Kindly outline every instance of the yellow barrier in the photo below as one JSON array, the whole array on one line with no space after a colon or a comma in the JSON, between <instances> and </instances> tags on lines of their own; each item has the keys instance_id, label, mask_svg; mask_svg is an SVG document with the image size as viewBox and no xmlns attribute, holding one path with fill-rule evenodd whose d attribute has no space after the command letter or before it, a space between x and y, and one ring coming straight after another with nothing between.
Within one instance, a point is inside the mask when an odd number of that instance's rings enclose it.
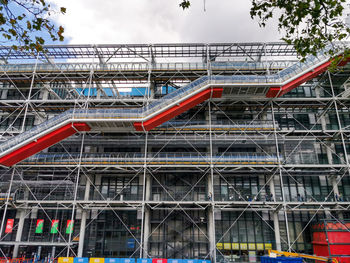
<instances>
[{"instance_id":1,"label":"yellow barrier","mask_svg":"<svg viewBox=\"0 0 350 263\"><path fill-rule=\"evenodd\" d=\"M74 259L73 257L59 257L58 259L58 263L73 263Z\"/></svg>"},{"instance_id":2,"label":"yellow barrier","mask_svg":"<svg viewBox=\"0 0 350 263\"><path fill-rule=\"evenodd\" d=\"M104 263L105 259L106 258L90 258L89 261L89 263Z\"/></svg>"},{"instance_id":3,"label":"yellow barrier","mask_svg":"<svg viewBox=\"0 0 350 263\"><path fill-rule=\"evenodd\" d=\"M272 248L272 244L270 243L256 243L258 244L252 243L217 243L216 245L217 249L222 250L240 250L238 249L244 250L267 250ZM264 248L265 246L265 249Z\"/></svg>"}]
</instances>

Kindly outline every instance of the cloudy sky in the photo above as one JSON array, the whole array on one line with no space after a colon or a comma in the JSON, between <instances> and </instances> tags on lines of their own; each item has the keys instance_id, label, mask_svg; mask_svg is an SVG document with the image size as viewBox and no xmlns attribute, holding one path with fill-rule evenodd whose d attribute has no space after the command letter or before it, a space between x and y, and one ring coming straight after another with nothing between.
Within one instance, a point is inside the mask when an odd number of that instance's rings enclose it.
<instances>
[{"instance_id":1,"label":"cloudy sky","mask_svg":"<svg viewBox=\"0 0 350 263\"><path fill-rule=\"evenodd\" d=\"M65 27L65 36L68 43L75 44L146 43L177 43L199 42L203 43L224 42L255 42L278 41L281 37L278 33L276 26L271 23L264 29L260 28L257 21L251 19L249 13L251 2L247 0L206 0L205 9L203 0L192 0L191 9L183 11L179 6L180 0L54 0L58 6L63 6L67 8L66 15L57 17L57 22Z\"/></svg>"}]
</instances>

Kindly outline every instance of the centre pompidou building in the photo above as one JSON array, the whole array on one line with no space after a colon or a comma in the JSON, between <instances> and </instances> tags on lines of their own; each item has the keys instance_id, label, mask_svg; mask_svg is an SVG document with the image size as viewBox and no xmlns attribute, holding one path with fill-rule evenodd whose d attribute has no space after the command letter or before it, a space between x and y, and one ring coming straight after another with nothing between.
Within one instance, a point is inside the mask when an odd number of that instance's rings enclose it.
<instances>
[{"instance_id":1,"label":"centre pompidou building","mask_svg":"<svg viewBox=\"0 0 350 263\"><path fill-rule=\"evenodd\" d=\"M62 256L92 257L209 259L214 262L243 261L255 262L270 249L287 250L313 254L313 227L326 219L342 223L349 219L350 195L349 159L350 145L350 80L349 69L342 60L336 69L328 70L332 60L323 52L299 62L294 48L284 43L215 43L209 44L99 45L74 45L46 46L43 53L31 54L4 47L0 47L0 59L0 257L25 257L54 258Z\"/></svg>"}]
</instances>

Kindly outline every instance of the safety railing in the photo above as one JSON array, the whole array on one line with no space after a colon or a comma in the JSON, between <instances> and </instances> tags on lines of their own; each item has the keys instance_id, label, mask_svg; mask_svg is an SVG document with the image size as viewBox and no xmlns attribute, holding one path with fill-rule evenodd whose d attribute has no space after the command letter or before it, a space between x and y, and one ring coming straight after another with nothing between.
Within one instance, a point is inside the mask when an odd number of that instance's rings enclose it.
<instances>
[{"instance_id":1,"label":"safety railing","mask_svg":"<svg viewBox=\"0 0 350 263\"><path fill-rule=\"evenodd\" d=\"M201 185L202 186L171 186L167 185L166 190L160 186L157 186L152 188L152 195L151 200L154 201L207 201L209 200L209 196L205 186Z\"/></svg>"},{"instance_id":2,"label":"safety railing","mask_svg":"<svg viewBox=\"0 0 350 263\"><path fill-rule=\"evenodd\" d=\"M230 129L249 130L271 130L279 127L278 122L273 123L273 121L264 121L250 120L244 121L240 120L236 121L237 120L211 120L211 127L215 129L224 128ZM186 126L186 128L203 129L209 129L209 122L204 120L192 121L181 121L178 120L174 121L169 121L162 124L155 129L172 129L180 128Z\"/></svg>"},{"instance_id":3,"label":"safety railing","mask_svg":"<svg viewBox=\"0 0 350 263\"><path fill-rule=\"evenodd\" d=\"M235 163L253 163L260 164L267 163L274 164L278 162L277 156L252 153L248 154L230 154L218 155L211 157L206 155L202 155L198 153L168 153L147 153L146 160L147 163L151 163L155 162L162 163L194 163L207 164L213 161L213 163L226 163L230 162ZM83 154L82 157L81 162L87 164L94 164L98 163L102 164L117 163L136 163L143 164L145 160L145 156L144 153L121 153L95 154ZM79 162L79 154L38 154L23 161L23 163L29 163L56 164L60 163L64 164L75 163ZM283 160L282 155L279 159Z\"/></svg>"},{"instance_id":4,"label":"safety railing","mask_svg":"<svg viewBox=\"0 0 350 263\"><path fill-rule=\"evenodd\" d=\"M14 198L10 200L18 201L27 200L43 200L47 201L60 200L73 200L75 196L74 191L74 187L63 187L65 182L62 180L62 186L59 187L50 185L50 181L48 181L47 185L39 187L31 187L31 192L26 191L26 185L20 186L14 194L13 192ZM119 185L118 188L111 189L107 192L103 191L104 187L101 185L97 185L94 189L90 191L89 200L103 200L112 201L135 200L142 200L142 185L127 184L125 185ZM76 196L77 200L83 200L85 197L85 186L82 185L78 187Z\"/></svg>"},{"instance_id":5,"label":"safety railing","mask_svg":"<svg viewBox=\"0 0 350 263\"><path fill-rule=\"evenodd\" d=\"M199 70L207 70L208 64L204 63L192 62L185 63L181 62L173 63L155 63L151 65L149 63L133 62L125 63L120 62L116 63L109 63L105 64L95 63L71 63L43 64L40 63L36 65L36 69L34 63L30 64L6 64L0 65L0 71L11 73L12 72L33 72L35 67L36 72L81 72L86 71L88 72L92 70L95 72L102 71L147 71L150 69L157 71L166 71ZM227 61L223 62L211 62L209 67L213 70L262 70L271 69L280 70L292 65L296 61L268 61L264 62L246 61Z\"/></svg>"},{"instance_id":6,"label":"safety railing","mask_svg":"<svg viewBox=\"0 0 350 263\"><path fill-rule=\"evenodd\" d=\"M72 110L69 110L48 120L38 125L27 131L16 136L5 142L0 145L0 151L2 152L14 146L35 136L36 135L41 133L65 121L70 119L72 116Z\"/></svg>"},{"instance_id":7,"label":"safety railing","mask_svg":"<svg viewBox=\"0 0 350 263\"><path fill-rule=\"evenodd\" d=\"M91 200L95 200L116 201L121 201L138 200L142 200L142 185L130 185L128 186L124 186L119 189L109 190L107 193L102 191L103 187L98 190L94 188L94 191L91 191L89 199ZM82 195L81 200L83 197Z\"/></svg>"},{"instance_id":8,"label":"safety railing","mask_svg":"<svg viewBox=\"0 0 350 263\"><path fill-rule=\"evenodd\" d=\"M261 193L257 194L257 190L256 192L252 192L252 188L244 188L241 186L235 186L234 184L229 186L229 188L225 187L227 186L222 187L222 185L214 185L214 200L217 201L260 201L264 199L265 195ZM270 197L270 194L265 196Z\"/></svg>"},{"instance_id":9,"label":"safety railing","mask_svg":"<svg viewBox=\"0 0 350 263\"><path fill-rule=\"evenodd\" d=\"M320 52L317 56L311 56L306 58L304 62L298 62L291 66L275 74L262 76L248 75L218 76L205 76L200 78L181 88L142 108L126 109L79 109L69 110L43 123L24 133L19 135L0 145L0 149L2 152L16 145L69 119L76 120L97 119L101 118L118 119L133 119L142 120L151 114L168 106L173 103L175 103L190 94L194 94L203 87L210 84L250 84L250 85L282 83L288 79L296 76L312 66L328 59L328 55L324 53L332 46L328 46L325 50Z\"/></svg>"}]
</instances>

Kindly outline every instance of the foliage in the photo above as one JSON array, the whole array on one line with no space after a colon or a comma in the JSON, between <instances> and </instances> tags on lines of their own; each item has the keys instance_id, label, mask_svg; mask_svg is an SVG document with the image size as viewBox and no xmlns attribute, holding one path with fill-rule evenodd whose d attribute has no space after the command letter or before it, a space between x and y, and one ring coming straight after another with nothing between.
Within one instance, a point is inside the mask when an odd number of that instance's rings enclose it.
<instances>
[{"instance_id":1,"label":"foliage","mask_svg":"<svg viewBox=\"0 0 350 263\"><path fill-rule=\"evenodd\" d=\"M252 19L258 18L260 27L265 27L268 21L274 17L278 17L278 29L285 36L281 39L290 44L292 44L300 56L304 57L310 54L314 55L328 44L332 42L344 40L350 35L350 30L347 26L343 18L344 5L346 4L346 0L295 0L291 1L281 0L251 0L252 2L250 13ZM185 9L190 6L189 1L182 0L180 6ZM337 51L333 49L328 52L332 55Z\"/></svg>"},{"instance_id":2,"label":"foliage","mask_svg":"<svg viewBox=\"0 0 350 263\"><path fill-rule=\"evenodd\" d=\"M265 27L267 21L271 19L277 12L278 16L278 29L286 35L282 39L288 43L293 45L299 54L304 57L309 54L315 55L319 50L324 48L329 43L343 40L349 36L350 30L346 25L342 17L346 0L298 0L294 1L274 0L253 0L250 14L252 18L258 18L260 26Z\"/></svg>"},{"instance_id":3,"label":"foliage","mask_svg":"<svg viewBox=\"0 0 350 263\"><path fill-rule=\"evenodd\" d=\"M64 33L64 27L55 25L52 21L52 16L56 14L65 14L66 10L64 7L56 8L44 0L0 0L0 34L2 34L3 39L2 43L12 43L12 47L16 50L23 50L33 52L41 51L45 42L44 32L53 41L57 40L62 41L64 40L63 31Z\"/></svg>"},{"instance_id":4,"label":"foliage","mask_svg":"<svg viewBox=\"0 0 350 263\"><path fill-rule=\"evenodd\" d=\"M182 0L182 2L178 5L184 9L186 9L190 7L190 1L188 0Z\"/></svg>"}]
</instances>

